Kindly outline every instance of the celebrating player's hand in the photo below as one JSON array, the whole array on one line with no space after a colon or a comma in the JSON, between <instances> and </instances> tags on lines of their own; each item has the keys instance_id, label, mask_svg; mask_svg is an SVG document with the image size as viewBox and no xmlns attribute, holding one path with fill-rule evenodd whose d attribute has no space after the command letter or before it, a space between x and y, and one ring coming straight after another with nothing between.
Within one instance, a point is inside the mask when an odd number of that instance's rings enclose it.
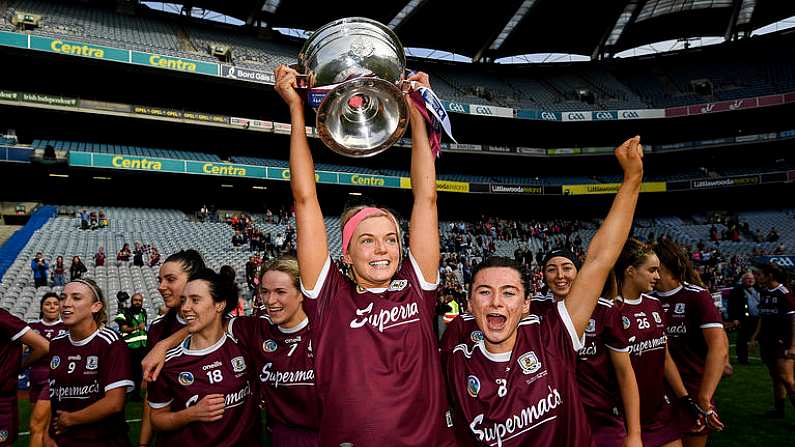
<instances>
[{"instance_id":1,"label":"celebrating player's hand","mask_svg":"<svg viewBox=\"0 0 795 447\"><path fill-rule=\"evenodd\" d=\"M635 136L621 144L614 152L624 172L625 179L640 179L643 174L643 149L640 143L640 136Z\"/></svg>"},{"instance_id":2,"label":"celebrating player's hand","mask_svg":"<svg viewBox=\"0 0 795 447\"><path fill-rule=\"evenodd\" d=\"M154 346L141 362L144 380L148 382L153 382L157 379L164 365L165 358L168 348L164 343L160 342Z\"/></svg>"},{"instance_id":3,"label":"celebrating player's hand","mask_svg":"<svg viewBox=\"0 0 795 447\"><path fill-rule=\"evenodd\" d=\"M717 411L714 408L710 407L706 412L704 417L706 424L711 430L716 431L721 431L724 429L725 425L719 418Z\"/></svg>"},{"instance_id":4,"label":"celebrating player's hand","mask_svg":"<svg viewBox=\"0 0 795 447\"><path fill-rule=\"evenodd\" d=\"M56 413L56 417L54 421L53 421L55 429L55 434L61 434L72 425L72 414L69 412L58 410Z\"/></svg>"},{"instance_id":5,"label":"celebrating player's hand","mask_svg":"<svg viewBox=\"0 0 795 447\"><path fill-rule=\"evenodd\" d=\"M274 87L276 91L288 105L291 109L297 107L302 107L303 105L300 95L296 92L298 71L297 71L282 64L277 67L274 72L275 78L275 85Z\"/></svg>"},{"instance_id":6,"label":"celebrating player's hand","mask_svg":"<svg viewBox=\"0 0 795 447\"><path fill-rule=\"evenodd\" d=\"M419 71L421 72L416 72L409 76L406 80L412 82L414 89L421 87L424 87L429 89L431 88L430 84L429 77L426 73ZM412 121L416 119L417 120L422 120L424 119L418 109L419 105L408 99L408 96L407 98L409 105L410 113Z\"/></svg>"},{"instance_id":7,"label":"celebrating player's hand","mask_svg":"<svg viewBox=\"0 0 795 447\"><path fill-rule=\"evenodd\" d=\"M224 413L225 399L224 395L220 394L210 394L201 399L195 406L191 407L192 415L192 419L196 421L207 422L217 421L222 418Z\"/></svg>"}]
</instances>

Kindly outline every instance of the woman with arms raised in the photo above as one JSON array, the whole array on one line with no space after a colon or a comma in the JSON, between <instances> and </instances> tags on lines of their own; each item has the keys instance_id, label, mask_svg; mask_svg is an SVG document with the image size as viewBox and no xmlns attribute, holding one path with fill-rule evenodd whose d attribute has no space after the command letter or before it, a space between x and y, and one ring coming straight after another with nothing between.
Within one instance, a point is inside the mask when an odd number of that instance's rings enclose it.
<instances>
[{"instance_id":1,"label":"woman with arms raised","mask_svg":"<svg viewBox=\"0 0 795 447\"><path fill-rule=\"evenodd\" d=\"M316 189L313 158L306 138L303 101L296 91L296 72L285 66L276 69L276 90L289 106L292 129L290 148L290 177L296 216L297 251L302 288L306 297L305 304L312 326L312 340L321 417L319 428L320 445L336 447L346 442L356 446L452 446L454 442L450 428L434 325L439 258L439 235L436 202L435 168L424 118L414 104L409 104L412 134L411 180L414 199L410 222L409 255L403 257L399 224L392 213L382 208L360 207L346 211L342 217L344 262L350 267L350 276L344 276L335 267L329 255L326 231ZM428 87L428 76L419 72L409 79Z\"/></svg>"}]
</instances>

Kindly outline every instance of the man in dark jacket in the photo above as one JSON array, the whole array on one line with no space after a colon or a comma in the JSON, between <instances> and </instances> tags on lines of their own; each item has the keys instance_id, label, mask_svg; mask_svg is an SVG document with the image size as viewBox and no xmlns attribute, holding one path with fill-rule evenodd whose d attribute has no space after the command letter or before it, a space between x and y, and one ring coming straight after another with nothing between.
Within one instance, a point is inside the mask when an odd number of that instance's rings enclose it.
<instances>
[{"instance_id":1,"label":"man in dark jacket","mask_svg":"<svg viewBox=\"0 0 795 447\"><path fill-rule=\"evenodd\" d=\"M34 260L31 261L31 269L33 270L35 287L40 287L47 286L48 280L48 271L49 267L48 263L44 258L42 253L38 252L35 256Z\"/></svg>"},{"instance_id":2,"label":"man in dark jacket","mask_svg":"<svg viewBox=\"0 0 795 447\"><path fill-rule=\"evenodd\" d=\"M758 307L760 295L756 285L755 275L751 272L747 272L742 275L740 283L732 290L728 298L727 307L728 317L729 321L737 331L737 339L736 343L737 361L740 364L748 364L748 344L757 326L759 318Z\"/></svg>"}]
</instances>

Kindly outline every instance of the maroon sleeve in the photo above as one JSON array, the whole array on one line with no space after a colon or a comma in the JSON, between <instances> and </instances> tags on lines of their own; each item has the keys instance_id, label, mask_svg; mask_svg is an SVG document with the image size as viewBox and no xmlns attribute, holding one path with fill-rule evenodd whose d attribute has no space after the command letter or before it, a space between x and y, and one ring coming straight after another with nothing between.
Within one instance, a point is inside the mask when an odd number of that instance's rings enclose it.
<instances>
[{"instance_id":1,"label":"maroon sleeve","mask_svg":"<svg viewBox=\"0 0 795 447\"><path fill-rule=\"evenodd\" d=\"M333 305L333 297L338 294L340 289L345 286L344 282L349 280L344 277L330 257L328 257L321 271L314 288L308 291L301 282L301 290L306 298L304 308L309 312L310 321L322 323L324 317L326 313L325 309L329 306Z\"/></svg>"},{"instance_id":2,"label":"maroon sleeve","mask_svg":"<svg viewBox=\"0 0 795 447\"><path fill-rule=\"evenodd\" d=\"M166 371L162 371L160 375L156 381L149 384L147 391L147 400L150 406L155 409L163 408L169 405L173 401L174 397L169 386L167 385Z\"/></svg>"},{"instance_id":3,"label":"maroon sleeve","mask_svg":"<svg viewBox=\"0 0 795 447\"><path fill-rule=\"evenodd\" d=\"M605 345L612 350L622 352L629 352L629 343L627 335L623 328L621 315L618 309L614 306L606 309L604 316L605 319L604 324L603 340Z\"/></svg>"},{"instance_id":4,"label":"maroon sleeve","mask_svg":"<svg viewBox=\"0 0 795 447\"><path fill-rule=\"evenodd\" d=\"M120 340L116 340L107 348L101 361L105 363L100 365L100 373L99 375L100 385L105 393L115 388L124 387L129 391L134 388L134 383L132 379L131 362L129 351L125 343Z\"/></svg>"},{"instance_id":5,"label":"maroon sleeve","mask_svg":"<svg viewBox=\"0 0 795 447\"><path fill-rule=\"evenodd\" d=\"M795 294L791 292L785 294L783 300L781 300L781 305L783 308L783 314L791 317L795 317Z\"/></svg>"},{"instance_id":6,"label":"maroon sleeve","mask_svg":"<svg viewBox=\"0 0 795 447\"><path fill-rule=\"evenodd\" d=\"M441 339L439 347L442 353L450 353L456 345L460 343L464 324L463 323L463 319L460 315L453 319L448 325Z\"/></svg>"},{"instance_id":7,"label":"maroon sleeve","mask_svg":"<svg viewBox=\"0 0 795 447\"><path fill-rule=\"evenodd\" d=\"M702 291L696 295L697 297L695 303L698 310L696 317L698 318L697 324L701 329L714 328L723 328L723 320L717 308L711 295L706 291Z\"/></svg>"},{"instance_id":8,"label":"maroon sleeve","mask_svg":"<svg viewBox=\"0 0 795 447\"><path fill-rule=\"evenodd\" d=\"M29 326L22 320L3 309L0 309L0 336L9 340L14 341L18 340L26 332L30 330Z\"/></svg>"},{"instance_id":9,"label":"maroon sleeve","mask_svg":"<svg viewBox=\"0 0 795 447\"><path fill-rule=\"evenodd\" d=\"M241 316L239 317L231 317L227 324L227 331L244 351L249 352L254 347L258 347L257 340L256 327L260 320L267 321L266 317Z\"/></svg>"},{"instance_id":10,"label":"maroon sleeve","mask_svg":"<svg viewBox=\"0 0 795 447\"><path fill-rule=\"evenodd\" d=\"M542 336L550 352L561 353L565 359L569 359L574 363L576 359L577 352L584 346L584 336L578 337L573 323L563 300L553 304L551 309L547 312L541 320L541 324L545 326Z\"/></svg>"}]
</instances>

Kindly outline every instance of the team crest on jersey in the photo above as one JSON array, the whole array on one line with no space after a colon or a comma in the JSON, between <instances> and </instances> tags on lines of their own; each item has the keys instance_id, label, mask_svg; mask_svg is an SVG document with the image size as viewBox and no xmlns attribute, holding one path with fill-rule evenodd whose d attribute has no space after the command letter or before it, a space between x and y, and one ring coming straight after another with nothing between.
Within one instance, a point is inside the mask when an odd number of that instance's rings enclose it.
<instances>
[{"instance_id":1,"label":"team crest on jersey","mask_svg":"<svg viewBox=\"0 0 795 447\"><path fill-rule=\"evenodd\" d=\"M98 367L98 356L87 356L86 361L86 369L91 370L96 370Z\"/></svg>"},{"instance_id":2,"label":"team crest on jersey","mask_svg":"<svg viewBox=\"0 0 795 447\"><path fill-rule=\"evenodd\" d=\"M59 356L56 355L52 357L50 364L50 368L53 369L57 369L60 364L61 361Z\"/></svg>"},{"instance_id":3,"label":"team crest on jersey","mask_svg":"<svg viewBox=\"0 0 795 447\"><path fill-rule=\"evenodd\" d=\"M626 316L622 316L622 320L623 328L628 330L631 325L631 322L629 318Z\"/></svg>"},{"instance_id":4,"label":"team crest on jersey","mask_svg":"<svg viewBox=\"0 0 795 447\"><path fill-rule=\"evenodd\" d=\"M594 319L589 319L588 324L586 328L586 332L590 332L592 333L596 331L596 323Z\"/></svg>"},{"instance_id":5,"label":"team crest on jersey","mask_svg":"<svg viewBox=\"0 0 795 447\"><path fill-rule=\"evenodd\" d=\"M522 355L517 359L518 363L522 370L524 374L531 374L537 372L542 366L541 362L538 359L534 351L530 351Z\"/></svg>"},{"instance_id":6,"label":"team crest on jersey","mask_svg":"<svg viewBox=\"0 0 795 447\"><path fill-rule=\"evenodd\" d=\"M476 330L471 332L470 337L471 341L475 343L478 343L484 340L484 336L482 332L480 330Z\"/></svg>"},{"instance_id":7,"label":"team crest on jersey","mask_svg":"<svg viewBox=\"0 0 795 447\"><path fill-rule=\"evenodd\" d=\"M231 362L233 369L234 372L237 373L244 371L246 369L246 365L245 360L242 356L239 356L232 359Z\"/></svg>"},{"instance_id":8,"label":"team crest on jersey","mask_svg":"<svg viewBox=\"0 0 795 447\"><path fill-rule=\"evenodd\" d=\"M676 303L674 310L675 313L678 314L684 314L685 312L685 303Z\"/></svg>"},{"instance_id":9,"label":"team crest on jersey","mask_svg":"<svg viewBox=\"0 0 795 447\"><path fill-rule=\"evenodd\" d=\"M269 340L264 341L262 346L264 351L270 353L274 352L276 351L278 346L276 341L269 339Z\"/></svg>"},{"instance_id":10,"label":"team crest on jersey","mask_svg":"<svg viewBox=\"0 0 795 447\"><path fill-rule=\"evenodd\" d=\"M186 386L192 385L194 382L194 377L192 373L190 372L181 372L178 376L178 381L181 385Z\"/></svg>"},{"instance_id":11,"label":"team crest on jersey","mask_svg":"<svg viewBox=\"0 0 795 447\"><path fill-rule=\"evenodd\" d=\"M660 324L661 322L662 324L662 320L660 316L657 312L652 312L652 315L656 323Z\"/></svg>"},{"instance_id":12,"label":"team crest on jersey","mask_svg":"<svg viewBox=\"0 0 795 447\"><path fill-rule=\"evenodd\" d=\"M471 397L475 398L478 396L480 388L480 381L476 376L470 375L467 379L467 392Z\"/></svg>"},{"instance_id":13,"label":"team crest on jersey","mask_svg":"<svg viewBox=\"0 0 795 447\"><path fill-rule=\"evenodd\" d=\"M9 432L6 430L0 430L0 443L6 442L7 441L9 436Z\"/></svg>"},{"instance_id":14,"label":"team crest on jersey","mask_svg":"<svg viewBox=\"0 0 795 447\"><path fill-rule=\"evenodd\" d=\"M388 291L400 291L404 289L408 285L408 281L404 279L402 280L393 280L390 284Z\"/></svg>"}]
</instances>

